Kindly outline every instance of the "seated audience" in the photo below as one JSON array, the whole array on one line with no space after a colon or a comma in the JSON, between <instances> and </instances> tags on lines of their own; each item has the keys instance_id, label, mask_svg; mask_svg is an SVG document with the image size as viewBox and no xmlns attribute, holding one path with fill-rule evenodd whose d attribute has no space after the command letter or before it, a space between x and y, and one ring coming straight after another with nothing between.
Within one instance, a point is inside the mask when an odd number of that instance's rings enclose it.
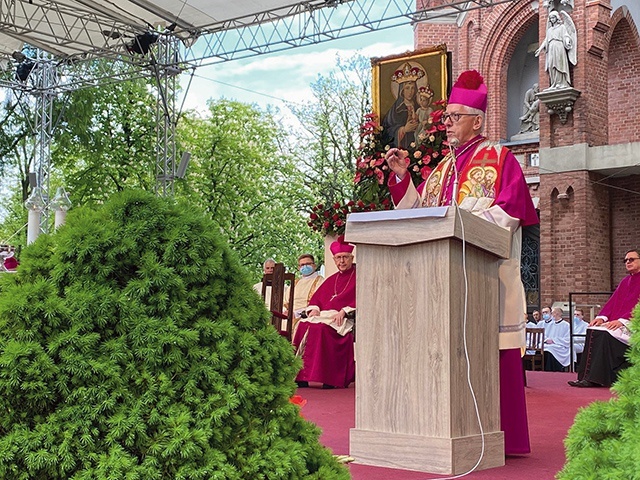
<instances>
[{"instance_id":1,"label":"seated audience","mask_svg":"<svg viewBox=\"0 0 640 480\"><path fill-rule=\"evenodd\" d=\"M551 310L551 321L545 324L545 330L544 361L545 371L564 371L566 367L570 364L570 325L562 317L563 312L562 308L556 307Z\"/></svg>"},{"instance_id":2,"label":"seated audience","mask_svg":"<svg viewBox=\"0 0 640 480\"><path fill-rule=\"evenodd\" d=\"M538 310L534 310L532 313L533 321L534 322L537 324L538 324L541 318L540 316L540 312Z\"/></svg>"},{"instance_id":3,"label":"seated audience","mask_svg":"<svg viewBox=\"0 0 640 480\"><path fill-rule=\"evenodd\" d=\"M538 321L540 320L540 314L538 310L534 310L532 314L533 320L529 320L526 324L526 328L542 328L542 325L538 325Z\"/></svg>"},{"instance_id":4,"label":"seated audience","mask_svg":"<svg viewBox=\"0 0 640 480\"><path fill-rule=\"evenodd\" d=\"M8 272L15 272L19 264L18 260L15 257L15 249L13 246L5 245L0 245L0 258L2 259L2 263L0 265L0 270Z\"/></svg>"},{"instance_id":5,"label":"seated audience","mask_svg":"<svg viewBox=\"0 0 640 480\"><path fill-rule=\"evenodd\" d=\"M301 276L295 283L293 305L288 306L289 292L288 286L285 292L285 309L292 308L294 313L292 331L292 336L295 337L295 332L303 310L308 306L311 298L315 292L325 279L317 271L314 256L310 254L304 254L299 256L298 261L298 266Z\"/></svg>"},{"instance_id":6,"label":"seated audience","mask_svg":"<svg viewBox=\"0 0 640 480\"><path fill-rule=\"evenodd\" d=\"M625 357L629 346L630 333L628 327L633 309L640 299L640 255L638 249L633 249L626 252L624 260L628 275L620 283L599 314L591 321L587 330L584 349L578 370L578 380L568 382L572 387L609 387L614 383L619 372L630 365Z\"/></svg>"},{"instance_id":7,"label":"seated audience","mask_svg":"<svg viewBox=\"0 0 640 480\"><path fill-rule=\"evenodd\" d=\"M305 311L307 317L300 319L293 343L297 350L297 354L302 357L303 366L296 379L299 387L307 387L309 381L323 383L323 388L346 387L355 380L354 339L352 332L354 322L346 317L356 309L356 270L353 261L353 245L345 243L341 237L330 246L338 271L326 279L312 296Z\"/></svg>"},{"instance_id":8,"label":"seated audience","mask_svg":"<svg viewBox=\"0 0 640 480\"><path fill-rule=\"evenodd\" d=\"M270 258L263 263L263 275L273 274L274 269L276 263L274 259ZM264 299L267 309L271 309L271 287L267 286L265 291L265 295ZM263 282L261 281L253 285L254 290L262 297Z\"/></svg>"},{"instance_id":9,"label":"seated audience","mask_svg":"<svg viewBox=\"0 0 640 480\"><path fill-rule=\"evenodd\" d=\"M551 309L550 307L543 307L541 311L542 317L542 322L538 321L538 326L544 328L550 324L552 322Z\"/></svg>"},{"instance_id":10,"label":"seated audience","mask_svg":"<svg viewBox=\"0 0 640 480\"><path fill-rule=\"evenodd\" d=\"M581 308L574 309L574 314L572 322L573 335L572 342L573 340L574 361L579 360L584 348L586 332L589 323L584 320L584 313Z\"/></svg>"}]
</instances>

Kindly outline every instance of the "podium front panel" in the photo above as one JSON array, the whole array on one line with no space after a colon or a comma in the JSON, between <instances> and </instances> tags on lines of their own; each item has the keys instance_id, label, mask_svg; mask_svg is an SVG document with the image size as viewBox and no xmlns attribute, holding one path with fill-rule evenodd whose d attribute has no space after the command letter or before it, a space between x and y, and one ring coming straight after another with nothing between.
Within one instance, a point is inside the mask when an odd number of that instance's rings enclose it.
<instances>
[{"instance_id":1,"label":"podium front panel","mask_svg":"<svg viewBox=\"0 0 640 480\"><path fill-rule=\"evenodd\" d=\"M358 301L356 391L356 425L358 429L447 438L476 434L480 431L467 379L467 357L464 346L464 277L461 242L448 239L425 244L396 247L359 245L357 297ZM470 377L481 408L480 413L485 431L499 431L498 352L498 296L497 263L489 254L469 248L466 252L466 273L468 286L466 334L467 351L470 361ZM486 326L493 328L494 332L486 332Z\"/></svg>"}]
</instances>

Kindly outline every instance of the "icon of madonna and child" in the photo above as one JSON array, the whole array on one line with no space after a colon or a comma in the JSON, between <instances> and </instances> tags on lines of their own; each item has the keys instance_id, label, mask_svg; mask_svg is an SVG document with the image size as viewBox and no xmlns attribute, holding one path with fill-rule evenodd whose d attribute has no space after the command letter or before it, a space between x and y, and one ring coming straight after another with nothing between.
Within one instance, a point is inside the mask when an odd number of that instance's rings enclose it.
<instances>
[{"instance_id":1,"label":"icon of madonna and child","mask_svg":"<svg viewBox=\"0 0 640 480\"><path fill-rule=\"evenodd\" d=\"M413 144L418 144L424 139L430 127L429 122L430 115L433 111L432 102L434 97L434 93L429 84L427 73L419 63L411 61L406 61L392 74L390 86L395 100L383 118L381 124L383 128L382 135L383 144L390 146L407 149Z\"/></svg>"}]
</instances>

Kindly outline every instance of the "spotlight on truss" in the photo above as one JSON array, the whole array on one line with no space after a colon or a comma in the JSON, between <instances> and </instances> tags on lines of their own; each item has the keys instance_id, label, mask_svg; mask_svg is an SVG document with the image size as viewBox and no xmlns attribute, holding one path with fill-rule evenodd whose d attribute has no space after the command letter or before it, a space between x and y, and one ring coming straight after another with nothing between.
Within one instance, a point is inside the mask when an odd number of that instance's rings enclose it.
<instances>
[{"instance_id":1,"label":"spotlight on truss","mask_svg":"<svg viewBox=\"0 0 640 480\"><path fill-rule=\"evenodd\" d=\"M150 46L158 41L159 34L152 32L147 32L140 35L135 36L133 40L127 44L126 48L129 53L136 54L146 55L150 50Z\"/></svg>"},{"instance_id":2,"label":"spotlight on truss","mask_svg":"<svg viewBox=\"0 0 640 480\"><path fill-rule=\"evenodd\" d=\"M117 39L121 37L122 35L118 32L114 30L104 30L101 32L106 38L113 39Z\"/></svg>"},{"instance_id":3,"label":"spotlight on truss","mask_svg":"<svg viewBox=\"0 0 640 480\"><path fill-rule=\"evenodd\" d=\"M16 74L19 80L25 83L31 72L35 66L35 62L28 60L22 62L17 66L16 70Z\"/></svg>"},{"instance_id":4,"label":"spotlight on truss","mask_svg":"<svg viewBox=\"0 0 640 480\"><path fill-rule=\"evenodd\" d=\"M27 57L20 51L14 51L11 55L11 57L15 60L19 62L23 62Z\"/></svg>"}]
</instances>

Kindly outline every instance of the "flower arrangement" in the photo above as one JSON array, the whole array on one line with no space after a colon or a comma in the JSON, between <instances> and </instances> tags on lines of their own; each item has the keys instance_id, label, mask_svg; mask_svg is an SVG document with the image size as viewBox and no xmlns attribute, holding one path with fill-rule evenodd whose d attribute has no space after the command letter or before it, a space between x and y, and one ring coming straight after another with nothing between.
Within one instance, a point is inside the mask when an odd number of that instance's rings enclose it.
<instances>
[{"instance_id":1,"label":"flower arrangement","mask_svg":"<svg viewBox=\"0 0 640 480\"><path fill-rule=\"evenodd\" d=\"M366 203L361 200L355 201L351 200L344 203L336 202L330 205L319 204L313 207L309 218L308 225L315 231L321 232L324 235L333 235L338 236L344 234L346 223L347 214L358 212L364 212L391 209L392 204L390 198L384 198L378 203L374 202Z\"/></svg>"},{"instance_id":2,"label":"flower arrangement","mask_svg":"<svg viewBox=\"0 0 640 480\"><path fill-rule=\"evenodd\" d=\"M356 173L354 181L358 187L359 198L366 202L373 202L389 196L387 185L390 170L385 160L385 155L391 146L382 144L381 139L382 129L375 114L367 114L361 129L361 136L360 155L356 161ZM412 143L407 150L407 157L410 158L409 171L415 184L419 184L427 178L432 170L446 155L450 151L446 139L446 128L442 122L443 107L444 102L440 101L433 104L437 107L431 114L429 120L430 127L418 140L418 144Z\"/></svg>"},{"instance_id":3,"label":"flower arrangement","mask_svg":"<svg viewBox=\"0 0 640 480\"><path fill-rule=\"evenodd\" d=\"M355 181L357 201L349 200L342 204L338 202L329 205L319 204L312 208L308 224L314 231L318 231L325 235L343 235L346 224L346 218L349 213L392 209L392 203L387 185L388 179L391 172L384 157L391 146L382 143L382 128L375 113L366 114L360 132L361 142L356 163ZM435 109L430 115L429 126L417 143L412 143L406 151L406 155L410 160L408 168L415 184L419 184L427 178L432 170L450 152L446 137L446 129L442 121L442 115L444 111L444 101L434 102Z\"/></svg>"}]
</instances>

